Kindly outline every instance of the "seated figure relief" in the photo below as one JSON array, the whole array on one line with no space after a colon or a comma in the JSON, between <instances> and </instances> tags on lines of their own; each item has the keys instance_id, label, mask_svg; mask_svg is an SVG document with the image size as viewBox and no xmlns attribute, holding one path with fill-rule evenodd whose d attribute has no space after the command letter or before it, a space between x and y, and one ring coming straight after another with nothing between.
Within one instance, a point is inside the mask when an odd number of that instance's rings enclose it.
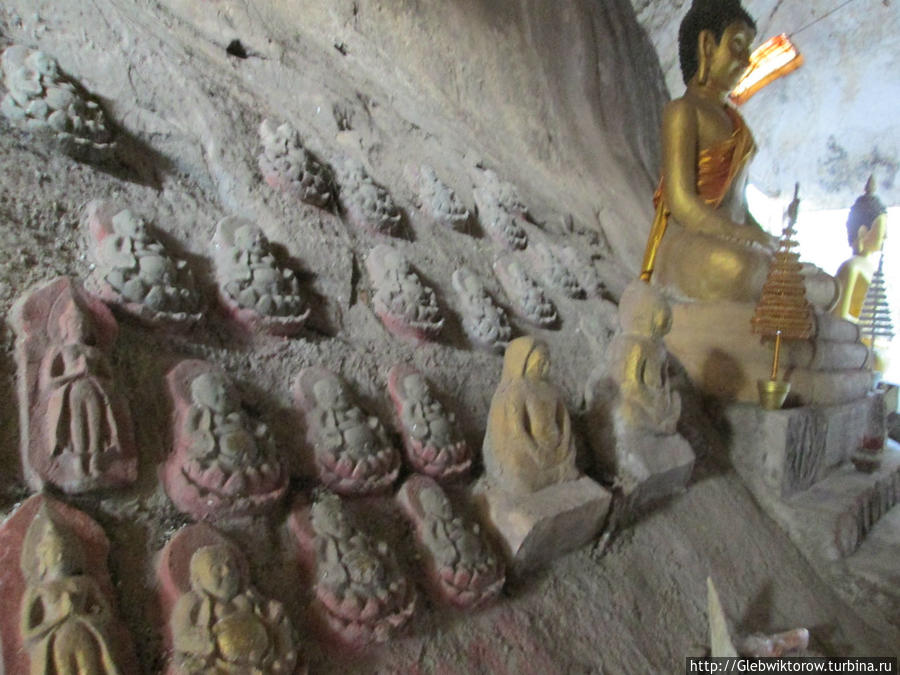
<instances>
[{"instance_id":1,"label":"seated figure relief","mask_svg":"<svg viewBox=\"0 0 900 675\"><path fill-rule=\"evenodd\" d=\"M401 336L421 340L431 339L437 336L443 328L444 320L433 289L423 284L419 276L400 252L386 245L378 245L367 256L366 265L375 289L373 303L375 312L390 331Z\"/></svg>"},{"instance_id":2,"label":"seated figure relief","mask_svg":"<svg viewBox=\"0 0 900 675\"><path fill-rule=\"evenodd\" d=\"M489 236L502 247L509 250L518 250L525 249L528 245L528 235L516 217L500 199L497 194L489 189L479 188L474 191L474 195L479 214L479 219Z\"/></svg>"},{"instance_id":3,"label":"seated figure relief","mask_svg":"<svg viewBox=\"0 0 900 675\"><path fill-rule=\"evenodd\" d=\"M61 72L56 60L44 52L19 45L15 45L6 49L0 57L0 64L7 93L0 103L0 111L16 126L48 139L63 152L78 159L103 160L111 156L114 148L113 134L102 110L96 101Z\"/></svg>"},{"instance_id":4,"label":"seated figure relief","mask_svg":"<svg viewBox=\"0 0 900 675\"><path fill-rule=\"evenodd\" d=\"M560 253L549 243L540 243L532 246L534 258L545 285L562 293L568 297L576 299L585 299L586 293L573 268L564 261Z\"/></svg>"},{"instance_id":5,"label":"seated figure relief","mask_svg":"<svg viewBox=\"0 0 900 675\"><path fill-rule=\"evenodd\" d=\"M0 527L0 544L4 553L14 557L0 573L0 582L10 615L1 628L0 670L6 673L29 673L33 675L106 675L137 672L131 640L114 607L113 586L106 567L109 543L99 525L84 513L41 493L25 501Z\"/></svg>"},{"instance_id":6,"label":"seated figure relief","mask_svg":"<svg viewBox=\"0 0 900 675\"><path fill-rule=\"evenodd\" d=\"M551 300L547 298L542 288L534 281L520 261L511 257L505 257L497 260L494 264L494 270L497 277L506 292L519 316L528 321L542 327L551 327L559 321L556 308Z\"/></svg>"},{"instance_id":7,"label":"seated figure relief","mask_svg":"<svg viewBox=\"0 0 900 675\"><path fill-rule=\"evenodd\" d=\"M389 640L412 616L415 610L416 598L414 587L402 574L392 553L384 541L375 541L355 526L346 513L340 498L333 494L324 493L309 507L296 511L291 515L290 526L297 538L304 564L313 571L315 599L313 605L326 630L338 642L348 647L359 648Z\"/></svg>"},{"instance_id":8,"label":"seated figure relief","mask_svg":"<svg viewBox=\"0 0 900 675\"><path fill-rule=\"evenodd\" d=\"M471 340L477 345L490 350L504 350L512 336L512 331L505 311L495 303L482 282L470 268L461 267L452 274L452 284L459 300L464 329Z\"/></svg>"},{"instance_id":9,"label":"seated figure relief","mask_svg":"<svg viewBox=\"0 0 900 675\"><path fill-rule=\"evenodd\" d=\"M456 429L455 418L433 395L425 378L412 368L397 364L389 373L388 388L399 418L407 459L415 470L442 481L450 480L466 475L471 465L471 453L468 445Z\"/></svg>"},{"instance_id":10,"label":"seated figure relief","mask_svg":"<svg viewBox=\"0 0 900 675\"><path fill-rule=\"evenodd\" d=\"M35 488L49 483L69 494L129 484L137 478L137 462L130 417L125 400L118 394L107 355L115 339L117 328L115 320L103 304L87 295L79 283L67 277L61 277L27 293L14 306L12 323L17 333L17 355L20 401L27 423L23 425L22 454L28 480Z\"/></svg>"},{"instance_id":11,"label":"seated figure relief","mask_svg":"<svg viewBox=\"0 0 900 675\"><path fill-rule=\"evenodd\" d=\"M317 474L322 483L339 494L350 495L374 494L388 489L396 479L400 465L400 455L391 443L383 426L376 417L368 415L353 402L343 381L331 372L320 368L309 368L299 372L294 387L295 399L304 414L307 442L313 447Z\"/></svg>"},{"instance_id":12,"label":"seated figure relief","mask_svg":"<svg viewBox=\"0 0 900 675\"><path fill-rule=\"evenodd\" d=\"M300 291L299 283L293 271L282 265L273 254L270 242L260 228L248 221L229 216L218 223L213 243L217 278L221 298L225 306L238 321L250 327L258 327L267 332L280 335L292 335L299 331L310 312Z\"/></svg>"},{"instance_id":13,"label":"seated figure relief","mask_svg":"<svg viewBox=\"0 0 900 675\"><path fill-rule=\"evenodd\" d=\"M165 623L164 638L171 654L167 672L173 675L206 675L258 673L296 675L306 672L295 631L282 603L262 595L251 585L248 563L235 544L204 523L184 527L173 536L162 551L157 571L159 580L161 602Z\"/></svg>"},{"instance_id":14,"label":"seated figure relief","mask_svg":"<svg viewBox=\"0 0 900 675\"><path fill-rule=\"evenodd\" d=\"M414 181L421 203L421 207L432 221L447 228L464 231L470 219L470 212L452 188L442 181L432 167L424 165L413 171L418 175Z\"/></svg>"},{"instance_id":15,"label":"seated figure relief","mask_svg":"<svg viewBox=\"0 0 900 675\"><path fill-rule=\"evenodd\" d=\"M398 236L401 232L403 218L402 213L389 192L383 187L375 182L362 164L350 158L346 158L335 166L340 187L339 192L340 204L352 224L361 229L374 235Z\"/></svg>"},{"instance_id":16,"label":"seated figure relief","mask_svg":"<svg viewBox=\"0 0 900 675\"><path fill-rule=\"evenodd\" d=\"M261 512L272 508L286 493L289 477L266 425L252 419L244 410L231 382L221 370L203 361L184 360L169 372L166 379L174 407L173 424L173 448L163 469L163 480L168 495L179 508L197 518L236 516Z\"/></svg>"},{"instance_id":17,"label":"seated figure relief","mask_svg":"<svg viewBox=\"0 0 900 675\"><path fill-rule=\"evenodd\" d=\"M398 500L414 524L417 542L422 553L432 589L440 599L461 608L472 609L489 602L499 594L505 581L504 565L487 540L477 524L469 524L454 512L451 502L435 481L423 475L409 477L398 494Z\"/></svg>"},{"instance_id":18,"label":"seated figure relief","mask_svg":"<svg viewBox=\"0 0 900 675\"><path fill-rule=\"evenodd\" d=\"M277 126L270 119L265 119L260 125L259 134L263 150L258 159L258 164L265 180L269 185L295 196L303 201L322 208L328 207L332 200L332 179L329 169L315 158L303 145L299 133L288 122Z\"/></svg>"},{"instance_id":19,"label":"seated figure relief","mask_svg":"<svg viewBox=\"0 0 900 675\"><path fill-rule=\"evenodd\" d=\"M575 445L569 413L558 389L549 380L549 350L546 344L530 336L523 336L512 341L506 350L501 378L491 402L483 447L485 472L489 481L511 494L528 494L557 483L574 479L579 476L575 463Z\"/></svg>"},{"instance_id":20,"label":"seated figure relief","mask_svg":"<svg viewBox=\"0 0 900 675\"><path fill-rule=\"evenodd\" d=\"M107 302L152 325L159 324L174 325L194 323L199 320L201 300L190 269L185 261L173 257L153 235L147 223L127 209L116 212L114 207L107 202L94 201L84 210L91 241L91 251L95 269L89 280L99 296Z\"/></svg>"}]
</instances>

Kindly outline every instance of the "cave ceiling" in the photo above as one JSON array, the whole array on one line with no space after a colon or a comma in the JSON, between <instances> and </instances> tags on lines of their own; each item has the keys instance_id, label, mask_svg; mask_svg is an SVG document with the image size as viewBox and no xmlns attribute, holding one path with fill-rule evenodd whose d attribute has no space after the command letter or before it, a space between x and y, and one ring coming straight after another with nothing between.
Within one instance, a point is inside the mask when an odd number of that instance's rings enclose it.
<instances>
[{"instance_id":1,"label":"cave ceiling","mask_svg":"<svg viewBox=\"0 0 900 675\"><path fill-rule=\"evenodd\" d=\"M891 0L819 0L748 0L743 4L758 23L757 44L778 33L787 33L805 58L803 67L768 86L741 107L760 149L752 167L751 179L768 194L785 196L797 180L808 207L847 208L862 189L868 175L875 172L880 197L887 205L900 205L900 85L900 2ZM638 17L657 50L671 96L680 96L684 88L677 60L677 27L690 5L689 0L631 0Z\"/></svg>"}]
</instances>

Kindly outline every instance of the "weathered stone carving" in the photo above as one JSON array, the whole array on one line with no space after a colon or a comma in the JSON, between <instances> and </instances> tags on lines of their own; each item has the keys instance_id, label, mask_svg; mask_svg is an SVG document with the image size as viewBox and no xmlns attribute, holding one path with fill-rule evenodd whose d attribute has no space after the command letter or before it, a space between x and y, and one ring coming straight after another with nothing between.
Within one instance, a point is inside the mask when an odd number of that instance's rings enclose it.
<instances>
[{"instance_id":1,"label":"weathered stone carving","mask_svg":"<svg viewBox=\"0 0 900 675\"><path fill-rule=\"evenodd\" d=\"M373 303L375 312L390 331L398 335L419 340L432 339L440 333L444 323L433 289L423 284L405 257L397 250L385 245L378 245L370 252L365 263L375 289Z\"/></svg>"},{"instance_id":2,"label":"weathered stone carving","mask_svg":"<svg viewBox=\"0 0 900 675\"><path fill-rule=\"evenodd\" d=\"M460 231L465 229L470 217L470 212L456 194L454 190L441 180L433 168L424 164L416 172L416 186L421 202L421 206L430 219L439 225Z\"/></svg>"},{"instance_id":3,"label":"weathered stone carving","mask_svg":"<svg viewBox=\"0 0 900 675\"><path fill-rule=\"evenodd\" d=\"M495 171L488 169L481 174L479 193L489 198L485 201L491 201L496 204L515 217L527 217L528 209L521 199L515 186L508 182L501 180Z\"/></svg>"},{"instance_id":4,"label":"weathered stone carving","mask_svg":"<svg viewBox=\"0 0 900 675\"><path fill-rule=\"evenodd\" d=\"M213 244L220 298L225 307L237 321L251 328L258 328L275 335L292 335L298 332L310 313L302 296L295 274L276 260L268 240L260 228L248 221L235 217L225 217L217 226Z\"/></svg>"},{"instance_id":5,"label":"weathered stone carving","mask_svg":"<svg viewBox=\"0 0 900 675\"><path fill-rule=\"evenodd\" d=\"M374 234L397 236L400 232L402 221L402 213L387 190L374 181L360 162L346 158L335 167L340 184L340 202L349 220L357 227Z\"/></svg>"},{"instance_id":6,"label":"weathered stone carving","mask_svg":"<svg viewBox=\"0 0 900 675\"><path fill-rule=\"evenodd\" d=\"M396 364L389 373L388 388L398 416L407 459L415 470L441 481L448 481L467 474L472 460L469 446L456 430L454 415L444 409L443 405L434 397L425 378L411 367Z\"/></svg>"},{"instance_id":7,"label":"weathered stone carving","mask_svg":"<svg viewBox=\"0 0 900 675\"><path fill-rule=\"evenodd\" d=\"M283 497L287 489L289 477L267 427L251 419L242 408L237 392L223 371L205 361L187 360L181 362L168 373L166 379L173 406L173 446L162 473L166 492L178 508L198 519L246 515L270 509Z\"/></svg>"},{"instance_id":8,"label":"weathered stone carving","mask_svg":"<svg viewBox=\"0 0 900 675\"><path fill-rule=\"evenodd\" d=\"M130 484L137 478L137 460L130 417L125 400L117 392L107 355L115 340L118 324L104 304L86 294L80 283L68 277L60 277L27 293L13 306L11 323L17 334L16 354L21 425L21 452L27 480L34 489L41 489L47 482L69 494Z\"/></svg>"},{"instance_id":9,"label":"weathered stone carving","mask_svg":"<svg viewBox=\"0 0 900 675\"><path fill-rule=\"evenodd\" d=\"M158 568L163 615L168 618L164 637L173 655L167 672L173 675L197 675L215 673L282 673L286 675L305 673L293 627L280 602L262 596L250 584L247 562L235 546L207 524L186 526L170 540L162 552Z\"/></svg>"},{"instance_id":10,"label":"weathered stone carving","mask_svg":"<svg viewBox=\"0 0 900 675\"><path fill-rule=\"evenodd\" d=\"M339 498L335 494L325 493L320 496L312 506L294 510L289 520L289 525L297 540L303 565L314 578L315 599L312 606L327 632L336 641L346 647L356 648L387 641L412 617L417 602L414 587L402 574L393 555L384 541L374 541L351 522Z\"/></svg>"},{"instance_id":11,"label":"weathered stone carving","mask_svg":"<svg viewBox=\"0 0 900 675\"><path fill-rule=\"evenodd\" d=\"M503 257L494 262L494 270L497 277L511 301L517 314L528 321L543 327L553 326L558 320L557 310L551 300L547 298L542 289L531 277L526 271L524 265L518 260L512 257Z\"/></svg>"},{"instance_id":12,"label":"weathered stone carving","mask_svg":"<svg viewBox=\"0 0 900 675\"><path fill-rule=\"evenodd\" d=\"M369 416L353 403L344 383L338 376L322 368L313 367L302 370L295 379L294 390L295 401L304 414L307 443L313 447L318 478L325 485L339 494L348 495L374 494L385 490L396 480L400 465L400 454L391 444L381 423L376 417Z\"/></svg>"},{"instance_id":13,"label":"weathered stone carving","mask_svg":"<svg viewBox=\"0 0 900 675\"><path fill-rule=\"evenodd\" d=\"M0 550L8 557L0 571L0 595L10 616L0 624L0 671L7 673L98 675L138 672L130 637L115 612L113 588L106 565L109 543L99 525L84 513L40 493L28 499L0 527Z\"/></svg>"},{"instance_id":14,"label":"weathered stone carving","mask_svg":"<svg viewBox=\"0 0 900 675\"><path fill-rule=\"evenodd\" d=\"M435 481L424 476L417 475L409 478L399 490L398 499L414 525L418 544L421 551L433 592L441 600L461 608L476 608L494 599L502 589L505 579L504 564L494 552L477 524L469 524L455 514L447 496Z\"/></svg>"},{"instance_id":15,"label":"weathered stone carving","mask_svg":"<svg viewBox=\"0 0 900 675\"><path fill-rule=\"evenodd\" d=\"M95 268L88 280L92 291L106 302L151 325L188 325L199 321L201 300L190 269L185 261L173 257L153 235L147 223L127 209L118 211L108 202L96 200L88 204L85 210L85 219L90 239L90 250Z\"/></svg>"},{"instance_id":16,"label":"weathered stone carving","mask_svg":"<svg viewBox=\"0 0 900 675\"><path fill-rule=\"evenodd\" d=\"M43 52L15 44L6 49L0 58L7 93L0 104L0 110L14 125L50 140L62 151L79 159L103 159L113 151L113 136L99 104L61 72L55 59Z\"/></svg>"},{"instance_id":17,"label":"weathered stone carving","mask_svg":"<svg viewBox=\"0 0 900 675\"><path fill-rule=\"evenodd\" d=\"M463 327L470 339L477 345L490 350L504 350L512 336L512 330L504 310L495 303L476 274L467 267L461 267L452 274L452 284L458 296L463 320Z\"/></svg>"},{"instance_id":18,"label":"weathered stone carving","mask_svg":"<svg viewBox=\"0 0 900 675\"><path fill-rule=\"evenodd\" d=\"M578 299L583 299L586 293L571 265L565 262L561 254L550 244L541 242L534 245L528 250L533 252L542 279L545 285L562 293L571 298Z\"/></svg>"},{"instance_id":19,"label":"weathered stone carving","mask_svg":"<svg viewBox=\"0 0 900 675\"><path fill-rule=\"evenodd\" d=\"M476 502L482 511L483 518L495 528L511 564L520 569L539 565L592 539L599 531L610 505L611 495L589 478L580 476L575 464L575 446L569 415L561 395L548 378L549 352L546 344L528 335L512 341L506 351L502 376L491 403L483 448L485 476L475 490Z\"/></svg>"},{"instance_id":20,"label":"weathered stone carving","mask_svg":"<svg viewBox=\"0 0 900 675\"><path fill-rule=\"evenodd\" d=\"M549 350L546 344L528 335L512 341L506 351L501 379L492 399L483 446L483 456L486 475L494 483L506 491L515 494L528 494L550 485L579 477L575 465L575 447L569 414L558 390L549 380Z\"/></svg>"},{"instance_id":21,"label":"weathered stone carving","mask_svg":"<svg viewBox=\"0 0 900 675\"><path fill-rule=\"evenodd\" d=\"M619 332L610 343L600 367L592 377L586 395L591 443L599 470L613 476L633 508L683 490L693 469L694 455L689 445L675 430L681 413L681 396L672 388L668 376L667 354L663 339L670 329L672 312L661 291L637 279L626 288L619 305Z\"/></svg>"},{"instance_id":22,"label":"weathered stone carving","mask_svg":"<svg viewBox=\"0 0 900 675\"><path fill-rule=\"evenodd\" d=\"M304 146L297 130L287 123L276 126L270 119L264 119L259 128L259 134L263 149L258 158L258 165L266 182L272 187L281 190L298 198L303 201L322 208L328 207L332 200L333 184L331 174L328 168L317 160Z\"/></svg>"},{"instance_id":23,"label":"weathered stone carving","mask_svg":"<svg viewBox=\"0 0 900 675\"><path fill-rule=\"evenodd\" d=\"M490 190L485 188L480 188L473 191L479 214L479 219L486 231L492 239L506 249L517 250L526 248L528 244L528 236L511 211L500 201L498 196Z\"/></svg>"}]
</instances>

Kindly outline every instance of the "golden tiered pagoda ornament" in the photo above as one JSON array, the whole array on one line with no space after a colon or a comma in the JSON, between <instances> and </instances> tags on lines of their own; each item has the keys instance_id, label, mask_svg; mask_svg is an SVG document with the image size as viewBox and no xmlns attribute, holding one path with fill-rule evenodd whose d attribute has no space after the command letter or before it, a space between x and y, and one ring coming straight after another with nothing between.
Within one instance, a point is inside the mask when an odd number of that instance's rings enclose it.
<instances>
[{"instance_id":1,"label":"golden tiered pagoda ornament","mask_svg":"<svg viewBox=\"0 0 900 675\"><path fill-rule=\"evenodd\" d=\"M894 336L894 331L883 268L884 254L882 249L878 267L870 282L859 316L859 323L862 339L870 346L873 370L882 372L886 369L885 349L879 349L875 342L890 343Z\"/></svg>"},{"instance_id":2,"label":"golden tiered pagoda ornament","mask_svg":"<svg viewBox=\"0 0 900 675\"><path fill-rule=\"evenodd\" d=\"M799 340L811 338L813 330L812 306L807 299L798 253L794 250L798 244L794 238L796 221L799 208L799 184L795 184L794 197L787 211L787 224L784 228L751 322L753 333L760 335L763 340L774 339L774 351L771 377L767 380L758 380L761 407L768 410L776 410L781 408L790 390L790 382L778 380L779 357L783 340Z\"/></svg>"}]
</instances>

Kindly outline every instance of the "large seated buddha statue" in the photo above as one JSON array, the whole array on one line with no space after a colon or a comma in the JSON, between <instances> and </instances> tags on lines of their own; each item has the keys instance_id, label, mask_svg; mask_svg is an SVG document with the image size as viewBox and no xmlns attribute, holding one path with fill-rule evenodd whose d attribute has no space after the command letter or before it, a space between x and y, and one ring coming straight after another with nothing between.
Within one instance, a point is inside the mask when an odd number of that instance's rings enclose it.
<instances>
[{"instance_id":1,"label":"large seated buddha statue","mask_svg":"<svg viewBox=\"0 0 900 675\"><path fill-rule=\"evenodd\" d=\"M669 351L678 357L696 383L707 392L727 400L756 400L756 379L765 378L772 359L771 348L750 333L750 318L764 284L777 241L763 230L748 211L745 195L748 166L755 152L754 138L742 117L726 98L749 64L750 49L757 32L754 21L737 0L694 0L679 29L679 54L686 92L666 105L662 128L662 175L654 199L656 210L642 265L641 279L662 287L673 302L673 329L666 341ZM838 298L839 285L834 278L811 265L803 265L807 297L816 308L816 336L810 341L788 343L783 361L796 403L834 403L859 397L870 387L871 376L861 370L865 360L865 347L858 342L858 329L824 313Z\"/></svg>"}]
</instances>

